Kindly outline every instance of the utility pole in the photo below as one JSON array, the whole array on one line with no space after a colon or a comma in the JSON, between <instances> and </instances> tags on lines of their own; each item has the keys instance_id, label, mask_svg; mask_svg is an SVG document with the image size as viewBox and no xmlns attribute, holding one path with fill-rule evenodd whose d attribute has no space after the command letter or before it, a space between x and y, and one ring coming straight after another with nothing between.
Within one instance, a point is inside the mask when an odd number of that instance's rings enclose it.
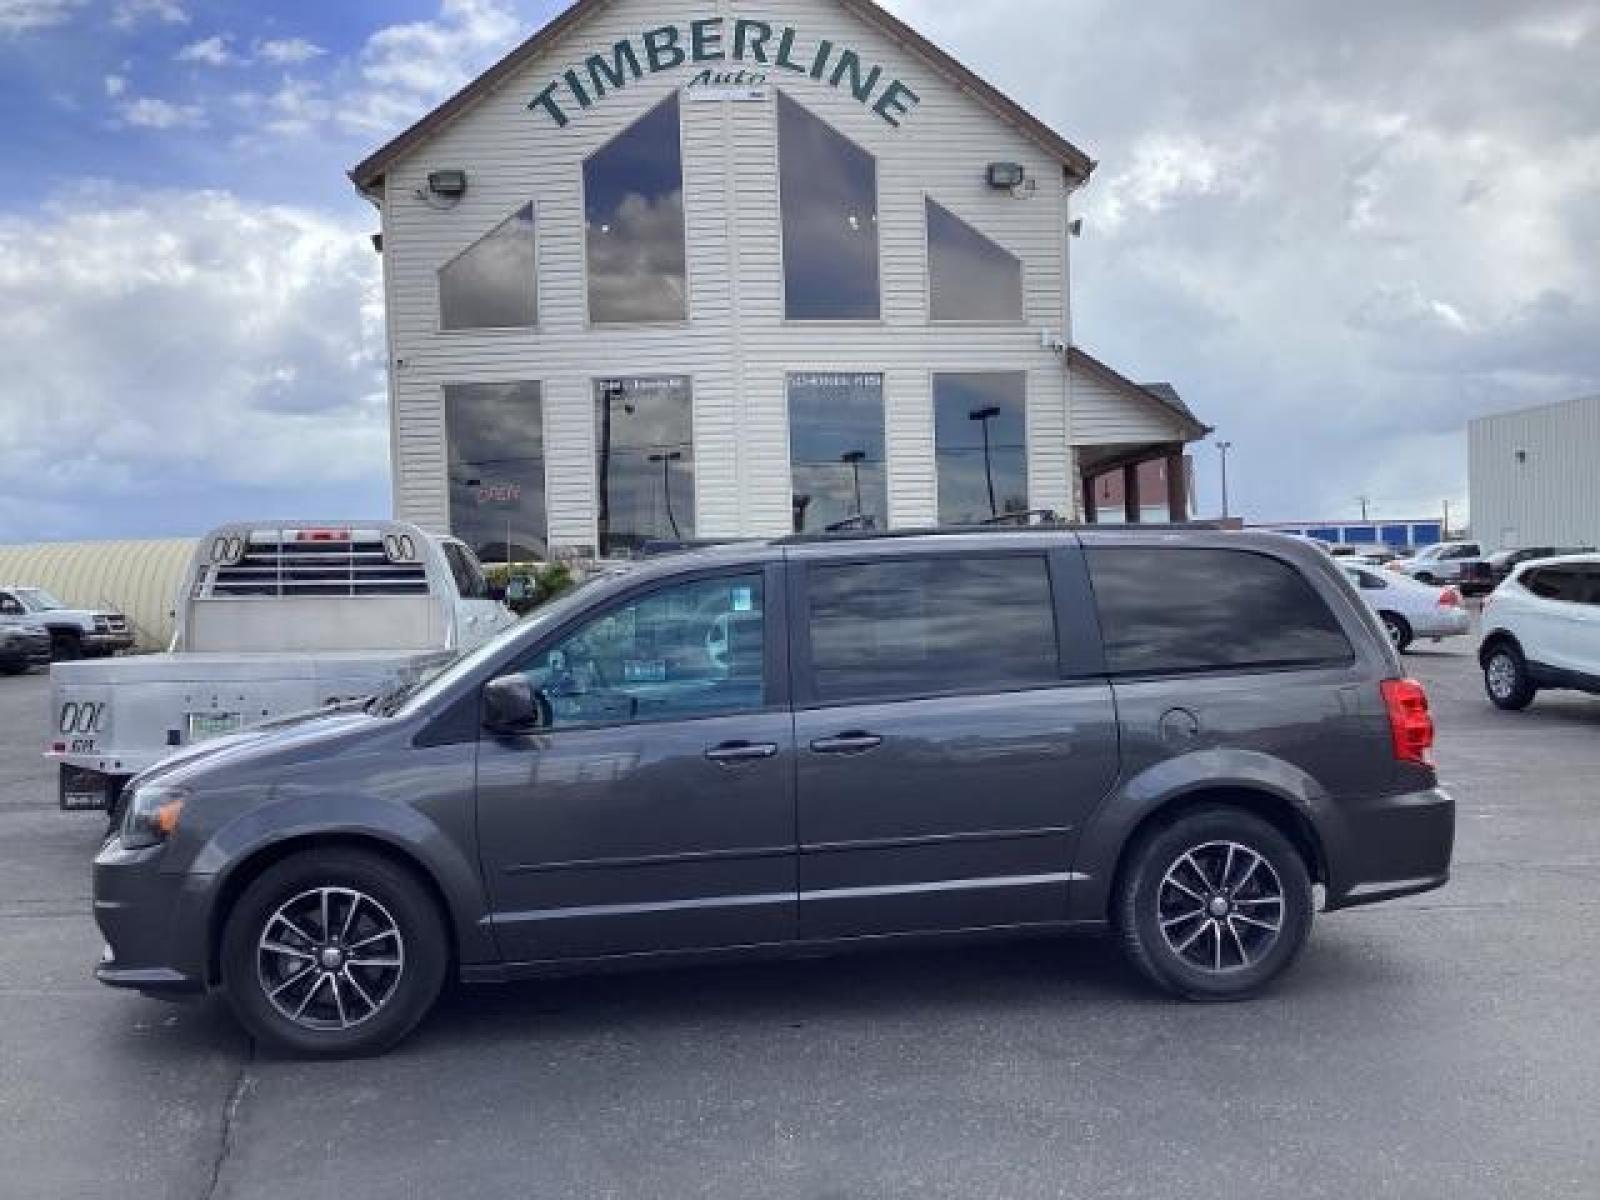
<instances>
[{"instance_id":1,"label":"utility pole","mask_svg":"<svg viewBox=\"0 0 1600 1200\"><path fill-rule=\"evenodd\" d=\"M1364 495L1357 497L1361 510L1361 518L1364 523L1369 520L1369 498Z\"/></svg>"},{"instance_id":2,"label":"utility pole","mask_svg":"<svg viewBox=\"0 0 1600 1200\"><path fill-rule=\"evenodd\" d=\"M1443 515L1442 536L1441 540L1450 540L1450 504L1447 498L1443 503Z\"/></svg>"},{"instance_id":3,"label":"utility pole","mask_svg":"<svg viewBox=\"0 0 1600 1200\"><path fill-rule=\"evenodd\" d=\"M1228 479L1228 454L1234 444L1230 441L1223 440L1215 443L1220 454L1221 478L1222 517L1225 521L1230 517Z\"/></svg>"}]
</instances>

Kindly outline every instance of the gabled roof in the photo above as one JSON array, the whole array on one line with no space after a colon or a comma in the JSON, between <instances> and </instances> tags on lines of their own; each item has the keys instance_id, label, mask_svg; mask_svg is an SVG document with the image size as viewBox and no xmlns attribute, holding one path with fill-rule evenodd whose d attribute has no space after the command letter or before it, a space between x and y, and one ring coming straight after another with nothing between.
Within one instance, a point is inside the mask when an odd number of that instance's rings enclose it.
<instances>
[{"instance_id":1,"label":"gabled roof","mask_svg":"<svg viewBox=\"0 0 1600 1200\"><path fill-rule=\"evenodd\" d=\"M578 0L446 101L352 168L348 175L361 191L372 190L397 160L502 85L508 78L573 28L604 6L610 0ZM1036 117L872 0L833 0L837 4L906 45L1002 119L1012 124L1060 162L1066 172L1080 182L1086 181L1097 163Z\"/></svg>"},{"instance_id":2,"label":"gabled roof","mask_svg":"<svg viewBox=\"0 0 1600 1200\"><path fill-rule=\"evenodd\" d=\"M1176 418L1184 429L1186 441L1200 440L1214 431L1199 420L1170 383L1137 384L1077 346L1071 346L1068 351L1069 368L1082 370L1117 391L1137 401L1159 405L1170 416Z\"/></svg>"}]
</instances>

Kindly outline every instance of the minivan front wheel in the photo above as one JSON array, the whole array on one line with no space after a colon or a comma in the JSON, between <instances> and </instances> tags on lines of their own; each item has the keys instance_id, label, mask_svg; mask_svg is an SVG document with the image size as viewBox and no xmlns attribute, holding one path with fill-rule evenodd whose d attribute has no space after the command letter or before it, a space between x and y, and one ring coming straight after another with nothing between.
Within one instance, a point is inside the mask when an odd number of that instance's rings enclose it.
<instances>
[{"instance_id":1,"label":"minivan front wheel","mask_svg":"<svg viewBox=\"0 0 1600 1200\"><path fill-rule=\"evenodd\" d=\"M1257 993L1292 964L1309 936L1313 911L1312 881L1301 854L1277 828L1248 812L1220 806L1192 812L1143 836L1133 848L1120 878L1114 914L1126 953L1139 971L1164 990L1195 1000L1238 1000Z\"/></svg>"},{"instance_id":2,"label":"minivan front wheel","mask_svg":"<svg viewBox=\"0 0 1600 1200\"><path fill-rule=\"evenodd\" d=\"M302 852L272 866L247 887L225 923L222 951L222 987L237 1018L258 1039L294 1054L329 1058L382 1052L403 1038L425 1016L441 989L448 957L445 928L433 899L407 871L382 857L357 850L332 849Z\"/></svg>"}]
</instances>

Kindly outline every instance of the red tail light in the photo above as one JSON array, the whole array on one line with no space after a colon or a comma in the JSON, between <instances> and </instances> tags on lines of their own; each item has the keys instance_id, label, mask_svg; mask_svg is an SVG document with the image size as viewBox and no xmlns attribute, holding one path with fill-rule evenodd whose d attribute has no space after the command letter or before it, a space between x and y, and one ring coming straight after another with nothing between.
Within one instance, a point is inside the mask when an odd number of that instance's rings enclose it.
<instances>
[{"instance_id":1,"label":"red tail light","mask_svg":"<svg viewBox=\"0 0 1600 1200\"><path fill-rule=\"evenodd\" d=\"M1383 680L1381 688L1390 724L1394 753L1397 761L1431 765L1435 731L1426 691L1420 683L1411 679Z\"/></svg>"},{"instance_id":2,"label":"red tail light","mask_svg":"<svg viewBox=\"0 0 1600 1200\"><path fill-rule=\"evenodd\" d=\"M1455 587L1448 587L1441 593L1438 603L1441 607L1453 608L1462 606L1462 598L1460 593Z\"/></svg>"}]
</instances>

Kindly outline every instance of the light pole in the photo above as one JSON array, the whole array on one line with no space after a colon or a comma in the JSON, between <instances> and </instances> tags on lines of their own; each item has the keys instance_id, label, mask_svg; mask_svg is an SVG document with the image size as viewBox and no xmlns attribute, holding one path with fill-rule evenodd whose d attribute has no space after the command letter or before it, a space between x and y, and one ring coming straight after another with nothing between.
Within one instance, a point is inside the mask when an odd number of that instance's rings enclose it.
<instances>
[{"instance_id":1,"label":"light pole","mask_svg":"<svg viewBox=\"0 0 1600 1200\"><path fill-rule=\"evenodd\" d=\"M673 510L670 491L670 475L671 463L679 461L683 458L683 452L676 450L648 454L647 459L652 464L660 462L662 469L662 482L667 516L674 538L682 540Z\"/></svg>"},{"instance_id":2,"label":"light pole","mask_svg":"<svg viewBox=\"0 0 1600 1200\"><path fill-rule=\"evenodd\" d=\"M1230 516L1229 505L1228 478L1228 454L1234 444L1230 441L1223 440L1216 443L1220 456L1221 480L1222 517L1225 521Z\"/></svg>"},{"instance_id":3,"label":"light pole","mask_svg":"<svg viewBox=\"0 0 1600 1200\"><path fill-rule=\"evenodd\" d=\"M1357 497L1361 510L1361 518L1363 522L1367 522L1369 518L1369 498L1364 495Z\"/></svg>"},{"instance_id":4,"label":"light pole","mask_svg":"<svg viewBox=\"0 0 1600 1200\"><path fill-rule=\"evenodd\" d=\"M969 420L979 423L982 430L984 461L988 500L992 518L998 515L993 482L991 451L988 422L1000 414L1001 408L992 405L969 411Z\"/></svg>"},{"instance_id":5,"label":"light pole","mask_svg":"<svg viewBox=\"0 0 1600 1200\"><path fill-rule=\"evenodd\" d=\"M840 461L850 466L852 472L855 503L855 517L862 517L862 499L859 468L866 457L864 450L850 450L842 455Z\"/></svg>"}]
</instances>

